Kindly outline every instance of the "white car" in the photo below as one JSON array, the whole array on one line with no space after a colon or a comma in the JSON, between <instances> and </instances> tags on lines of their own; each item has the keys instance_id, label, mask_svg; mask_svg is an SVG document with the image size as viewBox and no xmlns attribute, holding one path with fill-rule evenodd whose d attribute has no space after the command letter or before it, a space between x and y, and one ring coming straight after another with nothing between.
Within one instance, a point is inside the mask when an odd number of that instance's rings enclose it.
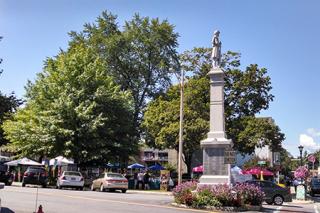
<instances>
[{"instance_id":1,"label":"white car","mask_svg":"<svg viewBox=\"0 0 320 213\"><path fill-rule=\"evenodd\" d=\"M81 173L76 171L64 171L61 176L57 179L57 188L60 189L64 187L67 188L77 188L81 190L83 190L84 184L84 179Z\"/></svg>"},{"instance_id":2,"label":"white car","mask_svg":"<svg viewBox=\"0 0 320 213\"><path fill-rule=\"evenodd\" d=\"M123 194L124 192L125 194L128 188L128 181L122 174L116 173L102 173L99 178L93 181L91 186L91 190L93 191L97 189L98 189L102 192L106 190L110 191L121 190Z\"/></svg>"}]
</instances>

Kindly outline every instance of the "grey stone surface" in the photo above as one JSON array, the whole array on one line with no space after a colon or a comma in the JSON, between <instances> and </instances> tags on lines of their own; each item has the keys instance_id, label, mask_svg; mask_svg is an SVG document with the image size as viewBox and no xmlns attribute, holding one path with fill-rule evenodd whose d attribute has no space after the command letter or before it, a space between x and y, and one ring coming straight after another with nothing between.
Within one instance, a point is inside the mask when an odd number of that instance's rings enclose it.
<instances>
[{"instance_id":1,"label":"grey stone surface","mask_svg":"<svg viewBox=\"0 0 320 213\"><path fill-rule=\"evenodd\" d=\"M204 173L200 180L200 184L209 184L230 183L230 164L225 164L225 150L230 148L232 144L232 141L226 138L225 129L224 102L224 72L221 68L221 43L219 39L219 31L215 31L214 36L212 40L213 45L212 56L213 61L212 68L208 74L210 78L210 130L207 138L201 141L201 146L203 150L203 159Z\"/></svg>"}]
</instances>

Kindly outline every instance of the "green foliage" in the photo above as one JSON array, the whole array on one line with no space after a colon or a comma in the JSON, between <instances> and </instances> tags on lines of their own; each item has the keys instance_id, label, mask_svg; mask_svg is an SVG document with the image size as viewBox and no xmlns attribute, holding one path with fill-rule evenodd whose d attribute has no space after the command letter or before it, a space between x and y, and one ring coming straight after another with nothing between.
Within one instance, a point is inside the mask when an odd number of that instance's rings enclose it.
<instances>
[{"instance_id":1,"label":"green foliage","mask_svg":"<svg viewBox=\"0 0 320 213\"><path fill-rule=\"evenodd\" d=\"M105 11L97 19L95 24L86 24L83 31L79 33L73 32L70 33L72 39L70 43L71 48L78 45L83 44L87 47L93 48L98 55L105 63L108 69L109 74L113 76L116 82L120 85L122 90L127 90L131 91L134 102L134 113L135 127L139 126L143 111L146 105L146 100L152 99L160 94L170 86L170 73L177 69L178 64L177 60L178 56L176 51L178 34L174 32L174 26L170 24L167 20L161 21L158 18L152 19L135 14L131 21L126 21L121 31L116 23L117 17L114 15Z\"/></svg>"},{"instance_id":2,"label":"green foliage","mask_svg":"<svg viewBox=\"0 0 320 213\"><path fill-rule=\"evenodd\" d=\"M266 159L258 158L260 157L256 156L252 158L244 163L243 168L245 169L249 169L254 167L261 166L258 163L258 161L264 161L267 163L262 166L268 168L270 165L270 161Z\"/></svg>"},{"instance_id":3,"label":"green foliage","mask_svg":"<svg viewBox=\"0 0 320 213\"><path fill-rule=\"evenodd\" d=\"M133 106L130 93L121 91L112 78L108 74L104 61L97 57L93 49L78 45L66 52L62 52L54 59L48 59L43 72L39 73L35 83L28 82L27 91L27 103L25 107L17 112L13 118L5 122L3 126L7 137L13 143L8 146L23 156L44 156L53 157L59 155L74 158L76 162L83 163L95 161L102 162L117 159L128 158L129 153L135 152L137 148L133 123Z\"/></svg>"},{"instance_id":4,"label":"green foliage","mask_svg":"<svg viewBox=\"0 0 320 213\"><path fill-rule=\"evenodd\" d=\"M219 201L212 193L210 189L205 189L200 191L199 191L197 195L196 195L194 200L193 201L192 206L195 208L203 208L208 206L221 207L222 205Z\"/></svg>"},{"instance_id":5,"label":"green foliage","mask_svg":"<svg viewBox=\"0 0 320 213\"><path fill-rule=\"evenodd\" d=\"M2 125L5 119L9 118L15 111L23 102L22 100L17 98L14 93L12 93L9 95L2 94L0 90L0 146L4 145L8 143L8 140L4 137L4 133L2 127ZM2 62L2 58L0 58L0 65ZM2 72L2 69L0 69L0 76ZM0 35L0 42L2 38Z\"/></svg>"},{"instance_id":6,"label":"green foliage","mask_svg":"<svg viewBox=\"0 0 320 213\"><path fill-rule=\"evenodd\" d=\"M272 149L276 149L280 147L281 143L284 139L284 135L276 125L268 119L256 118L255 115L261 111L269 107L269 102L273 100L273 96L270 92L271 88L271 82L268 76L266 68L259 68L258 65L252 64L247 67L243 71L239 69L240 63L240 54L232 52L227 52L223 58L223 65L226 73L225 94L226 131L229 138L233 140L235 148L243 153L252 153L256 146L270 145ZM188 167L188 171L191 172L191 159L192 155L199 147L201 140L205 138L209 128L209 80L207 74L211 67L210 54L211 49L207 48L196 48L191 51L187 51L180 56L181 64L181 68L187 71L193 71L194 75L190 77L185 85L184 122L184 130L183 134L184 148L184 159ZM146 142L151 146L162 148L174 148L178 150L179 116L179 107L180 99L179 86L175 85L170 88L166 93L155 100L150 102L144 116L143 127L146 132Z\"/></svg>"}]
</instances>

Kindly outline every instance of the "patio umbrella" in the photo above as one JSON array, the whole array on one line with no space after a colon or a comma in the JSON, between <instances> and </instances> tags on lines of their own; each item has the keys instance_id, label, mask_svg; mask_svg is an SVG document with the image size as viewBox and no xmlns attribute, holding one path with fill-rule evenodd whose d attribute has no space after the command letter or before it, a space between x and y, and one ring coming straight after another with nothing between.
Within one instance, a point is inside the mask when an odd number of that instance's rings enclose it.
<instances>
[{"instance_id":1,"label":"patio umbrella","mask_svg":"<svg viewBox=\"0 0 320 213\"><path fill-rule=\"evenodd\" d=\"M130 165L126 168L131 169L142 169L146 167L140 164L136 163L131 165Z\"/></svg>"},{"instance_id":2,"label":"patio umbrella","mask_svg":"<svg viewBox=\"0 0 320 213\"><path fill-rule=\"evenodd\" d=\"M158 164L156 164L147 168L151 170L156 170L156 171L160 170L164 170L165 168Z\"/></svg>"},{"instance_id":3,"label":"patio umbrella","mask_svg":"<svg viewBox=\"0 0 320 213\"><path fill-rule=\"evenodd\" d=\"M203 172L203 165L197 167L195 167L191 170L194 172Z\"/></svg>"},{"instance_id":4,"label":"patio umbrella","mask_svg":"<svg viewBox=\"0 0 320 213\"><path fill-rule=\"evenodd\" d=\"M253 167L253 168L243 171L243 174L261 175L262 174L265 176L272 176L274 175L273 172L270 171L266 169L257 167Z\"/></svg>"}]
</instances>

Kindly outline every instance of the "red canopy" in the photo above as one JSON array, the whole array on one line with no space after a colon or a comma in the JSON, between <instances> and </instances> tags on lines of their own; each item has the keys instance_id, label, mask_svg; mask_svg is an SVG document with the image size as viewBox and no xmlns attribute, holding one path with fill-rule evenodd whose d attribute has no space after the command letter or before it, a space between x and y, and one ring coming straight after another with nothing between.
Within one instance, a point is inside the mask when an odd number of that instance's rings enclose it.
<instances>
[{"instance_id":1,"label":"red canopy","mask_svg":"<svg viewBox=\"0 0 320 213\"><path fill-rule=\"evenodd\" d=\"M262 169L258 167L253 167L253 168L243 171L243 174L261 175L262 172L263 176L272 176L274 175L273 172L270 171L266 169L262 168Z\"/></svg>"},{"instance_id":2,"label":"red canopy","mask_svg":"<svg viewBox=\"0 0 320 213\"><path fill-rule=\"evenodd\" d=\"M203 165L197 167L195 167L191 170L194 172L203 172Z\"/></svg>"}]
</instances>

